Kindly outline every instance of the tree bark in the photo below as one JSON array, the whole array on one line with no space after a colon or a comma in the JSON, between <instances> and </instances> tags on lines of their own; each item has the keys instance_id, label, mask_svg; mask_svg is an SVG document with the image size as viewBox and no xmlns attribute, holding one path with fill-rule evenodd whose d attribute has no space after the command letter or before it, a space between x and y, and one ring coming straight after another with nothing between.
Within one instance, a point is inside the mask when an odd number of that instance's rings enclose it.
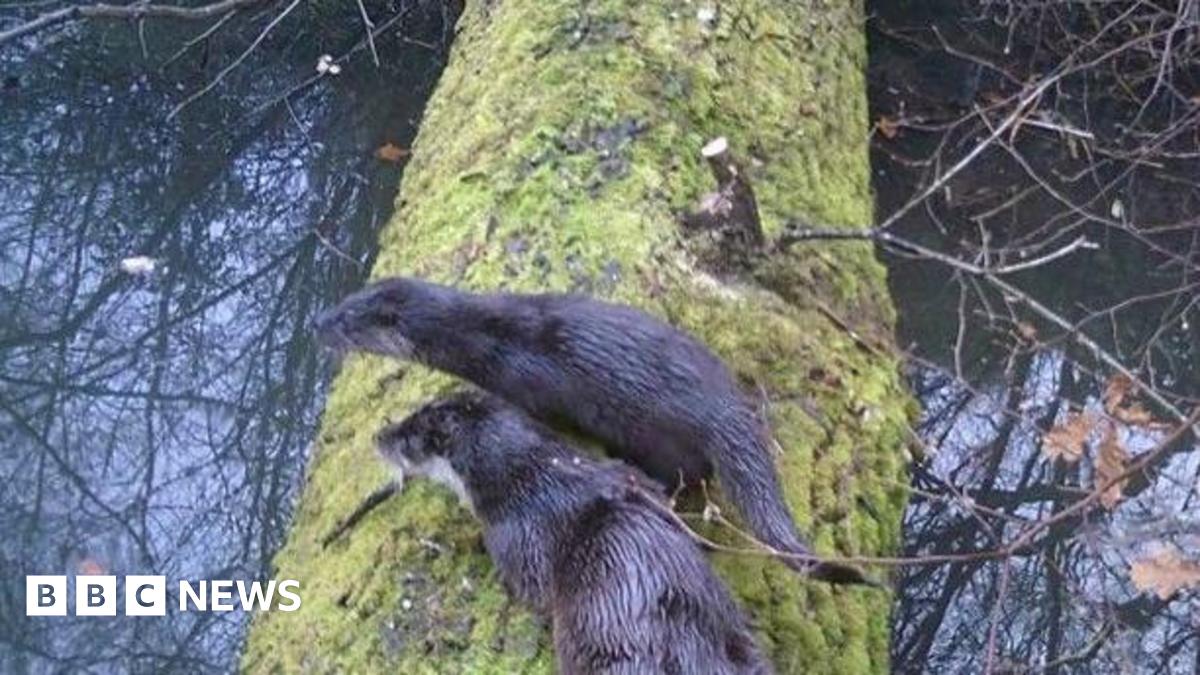
<instances>
[{"instance_id":1,"label":"tree bark","mask_svg":"<svg viewBox=\"0 0 1200 675\"><path fill-rule=\"evenodd\" d=\"M768 239L792 216L835 226L870 224L862 8L857 1L741 0L737 2L498 0L467 3L443 78L430 103L405 174L396 214L382 235L374 276L408 274L479 289L575 290L638 306L693 332L725 358L768 417L780 446L777 461L797 522L823 554L887 553L899 542L907 419L912 408L890 351L893 314L883 273L868 242L804 245L719 270L705 241L680 226L718 184L700 148L724 135ZM288 542L276 557L276 578L299 579L303 604L299 611L261 613L253 623L242 666L254 672L549 672L554 662L546 628L505 597L482 547L479 527L445 490L414 481L326 548L321 540L388 476L372 447L372 432L453 384L425 369L369 357L351 357L333 386ZM839 588L800 579L776 561L720 553L710 558L755 624L761 643L781 672L866 673L887 670L889 593L871 589ZM705 533L732 543L738 537L708 528Z\"/></svg>"}]
</instances>

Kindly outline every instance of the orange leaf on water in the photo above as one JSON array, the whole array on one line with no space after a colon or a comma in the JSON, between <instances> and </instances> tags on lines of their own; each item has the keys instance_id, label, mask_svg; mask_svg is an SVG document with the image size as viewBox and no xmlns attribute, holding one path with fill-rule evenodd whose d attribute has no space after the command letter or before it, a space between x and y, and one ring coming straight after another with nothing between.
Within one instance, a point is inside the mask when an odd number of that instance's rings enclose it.
<instances>
[{"instance_id":1,"label":"orange leaf on water","mask_svg":"<svg viewBox=\"0 0 1200 675\"><path fill-rule=\"evenodd\" d=\"M1131 405L1114 410L1113 414L1115 418L1126 424L1140 426L1154 426L1156 425L1149 411L1144 408L1141 404L1136 402Z\"/></svg>"},{"instance_id":2,"label":"orange leaf on water","mask_svg":"<svg viewBox=\"0 0 1200 675\"><path fill-rule=\"evenodd\" d=\"M1139 591L1154 591L1161 600L1167 600L1179 590L1189 587L1200 587L1200 561L1185 559L1178 550L1171 548L1163 548L1149 556L1133 562L1130 569L1130 579Z\"/></svg>"},{"instance_id":3,"label":"orange leaf on water","mask_svg":"<svg viewBox=\"0 0 1200 675\"><path fill-rule=\"evenodd\" d=\"M900 125L896 120L887 116L881 116L877 121L876 125L881 135L890 140L897 136Z\"/></svg>"},{"instance_id":4,"label":"orange leaf on water","mask_svg":"<svg viewBox=\"0 0 1200 675\"><path fill-rule=\"evenodd\" d=\"M1134 390L1135 384L1129 377L1118 373L1110 379L1103 394L1103 402L1106 412L1115 419L1125 424L1156 429L1167 426L1160 422L1155 421L1151 413L1139 402L1130 400L1130 393Z\"/></svg>"},{"instance_id":5,"label":"orange leaf on water","mask_svg":"<svg viewBox=\"0 0 1200 675\"><path fill-rule=\"evenodd\" d=\"M376 158L382 161L395 163L399 161L410 154L410 150L401 147L389 142L388 142L376 149L375 154Z\"/></svg>"},{"instance_id":6,"label":"orange leaf on water","mask_svg":"<svg viewBox=\"0 0 1200 675\"><path fill-rule=\"evenodd\" d=\"M1068 414L1063 421L1051 429L1042 438L1042 450L1044 455L1051 460L1061 458L1068 462L1076 462L1082 457L1084 445L1094 426L1095 422L1093 415L1086 413L1077 413L1073 412Z\"/></svg>"},{"instance_id":7,"label":"orange leaf on water","mask_svg":"<svg viewBox=\"0 0 1200 675\"><path fill-rule=\"evenodd\" d=\"M1123 404L1125 399L1133 387L1133 381L1128 377L1121 373L1117 373L1111 377L1105 388L1103 395L1103 402L1105 410L1111 415L1116 415L1115 411L1119 409Z\"/></svg>"}]
</instances>

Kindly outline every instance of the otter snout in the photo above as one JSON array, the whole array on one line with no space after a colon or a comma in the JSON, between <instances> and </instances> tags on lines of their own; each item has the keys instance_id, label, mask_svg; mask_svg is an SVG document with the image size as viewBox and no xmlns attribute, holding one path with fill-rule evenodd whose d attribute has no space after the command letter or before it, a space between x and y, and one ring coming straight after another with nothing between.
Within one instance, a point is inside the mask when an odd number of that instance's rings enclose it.
<instances>
[{"instance_id":1,"label":"otter snout","mask_svg":"<svg viewBox=\"0 0 1200 675\"><path fill-rule=\"evenodd\" d=\"M317 339L320 344L344 354L353 351L362 351L407 360L418 359L414 346L404 333L404 324L386 306L378 307L380 301L352 296L337 306L318 315L314 323Z\"/></svg>"},{"instance_id":2,"label":"otter snout","mask_svg":"<svg viewBox=\"0 0 1200 675\"><path fill-rule=\"evenodd\" d=\"M344 312L340 305L326 310L317 315L313 325L317 340L323 346L340 350L345 350L352 347L352 342L349 338L347 330L348 326Z\"/></svg>"}]
</instances>

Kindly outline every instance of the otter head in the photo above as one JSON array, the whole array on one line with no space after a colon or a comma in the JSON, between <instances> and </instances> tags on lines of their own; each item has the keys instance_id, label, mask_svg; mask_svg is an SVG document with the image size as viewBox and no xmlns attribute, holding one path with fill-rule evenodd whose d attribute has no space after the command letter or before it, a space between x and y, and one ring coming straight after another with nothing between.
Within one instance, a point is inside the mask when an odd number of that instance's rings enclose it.
<instances>
[{"instance_id":1,"label":"otter head","mask_svg":"<svg viewBox=\"0 0 1200 675\"><path fill-rule=\"evenodd\" d=\"M398 471L401 483L406 476L420 476L449 487L465 506L474 511L474 503L464 475L471 467L471 459L479 422L491 413L491 409L483 394L463 393L425 405L400 422L387 425L375 435L375 444L382 457Z\"/></svg>"},{"instance_id":2,"label":"otter head","mask_svg":"<svg viewBox=\"0 0 1200 675\"><path fill-rule=\"evenodd\" d=\"M415 279L397 277L379 281L347 297L335 307L322 313L316 320L318 339L327 346L343 351L359 350L408 360L421 359L422 346L429 336L436 335L437 328L454 293L451 289Z\"/></svg>"}]
</instances>

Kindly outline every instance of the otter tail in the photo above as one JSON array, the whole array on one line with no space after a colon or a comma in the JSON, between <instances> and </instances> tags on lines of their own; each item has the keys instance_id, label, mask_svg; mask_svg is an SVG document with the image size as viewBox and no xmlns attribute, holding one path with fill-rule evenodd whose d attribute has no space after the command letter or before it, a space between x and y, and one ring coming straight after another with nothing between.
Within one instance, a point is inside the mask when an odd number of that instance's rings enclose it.
<instances>
[{"instance_id":1,"label":"otter tail","mask_svg":"<svg viewBox=\"0 0 1200 675\"><path fill-rule=\"evenodd\" d=\"M713 464L722 489L732 504L737 507L749 530L759 541L781 552L811 555L811 549L797 530L784 498L776 470L760 433L755 430L747 434L738 434L738 438L728 438L729 447L708 457ZM809 577L836 584L880 585L855 566L832 562L823 562L785 557L780 560L794 570ZM753 438L754 447L746 448L746 438ZM725 432L736 433L734 429L726 428Z\"/></svg>"}]
</instances>

